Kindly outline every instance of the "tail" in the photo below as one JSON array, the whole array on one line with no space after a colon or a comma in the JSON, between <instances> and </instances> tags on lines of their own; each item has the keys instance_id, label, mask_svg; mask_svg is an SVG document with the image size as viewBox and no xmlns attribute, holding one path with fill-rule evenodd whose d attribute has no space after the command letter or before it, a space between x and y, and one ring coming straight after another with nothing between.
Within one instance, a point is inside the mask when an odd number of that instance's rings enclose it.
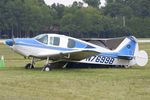
<instances>
[{"instance_id":1,"label":"tail","mask_svg":"<svg viewBox=\"0 0 150 100\"><path fill-rule=\"evenodd\" d=\"M126 38L125 38L122 43L118 46L116 50L118 52L117 56L118 54L118 58L128 60L132 60L134 58L135 54L138 49L138 45L137 40L135 37L131 36Z\"/></svg>"},{"instance_id":2,"label":"tail","mask_svg":"<svg viewBox=\"0 0 150 100\"><path fill-rule=\"evenodd\" d=\"M128 60L133 60L128 64L130 65L137 64L139 66L145 66L148 62L148 56L147 52L143 50L139 50L139 48L138 43L136 38L132 36L125 38L121 44L117 47L116 52L118 52L117 54L118 58Z\"/></svg>"}]
</instances>

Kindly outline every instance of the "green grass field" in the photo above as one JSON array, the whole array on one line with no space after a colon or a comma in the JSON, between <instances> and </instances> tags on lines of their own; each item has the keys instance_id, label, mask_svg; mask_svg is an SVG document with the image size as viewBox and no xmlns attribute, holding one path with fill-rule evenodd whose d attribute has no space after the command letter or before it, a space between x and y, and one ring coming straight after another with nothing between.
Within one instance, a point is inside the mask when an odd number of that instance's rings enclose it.
<instances>
[{"instance_id":1,"label":"green grass field","mask_svg":"<svg viewBox=\"0 0 150 100\"><path fill-rule=\"evenodd\" d=\"M121 68L110 68L90 69L55 69L50 72L41 72L41 68L37 68L33 70L28 70L24 69L24 65L30 60L25 60L24 58L19 55L16 54L8 48L8 47L1 44L0 47L0 55L3 55L5 58L6 67L2 68L0 68L0 100L150 100L150 59L148 65L144 67L143 68L135 66L131 68L127 69ZM150 56L150 44L148 43L140 43L140 49L145 49L149 54ZM40 63L36 66L41 66L42 64Z\"/></svg>"}]
</instances>

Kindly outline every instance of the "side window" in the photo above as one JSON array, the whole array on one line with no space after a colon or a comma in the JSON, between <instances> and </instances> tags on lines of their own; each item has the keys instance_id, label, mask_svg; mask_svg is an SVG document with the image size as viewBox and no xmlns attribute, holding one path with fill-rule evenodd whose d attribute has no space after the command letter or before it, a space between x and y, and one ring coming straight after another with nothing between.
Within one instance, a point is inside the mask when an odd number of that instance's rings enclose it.
<instances>
[{"instance_id":1,"label":"side window","mask_svg":"<svg viewBox=\"0 0 150 100\"><path fill-rule=\"evenodd\" d=\"M70 48L74 48L75 46L75 41L71 39L68 39L68 43L67 47Z\"/></svg>"},{"instance_id":2,"label":"side window","mask_svg":"<svg viewBox=\"0 0 150 100\"><path fill-rule=\"evenodd\" d=\"M50 41L49 44L57 46L59 46L60 42L60 38L58 37L50 37Z\"/></svg>"}]
</instances>

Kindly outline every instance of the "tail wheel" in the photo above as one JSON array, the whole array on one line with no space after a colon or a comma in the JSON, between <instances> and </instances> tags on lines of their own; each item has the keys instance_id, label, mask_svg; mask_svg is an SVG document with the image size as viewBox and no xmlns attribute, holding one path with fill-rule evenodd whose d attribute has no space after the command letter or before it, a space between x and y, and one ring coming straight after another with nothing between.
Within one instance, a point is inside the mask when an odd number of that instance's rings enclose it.
<instances>
[{"instance_id":1,"label":"tail wheel","mask_svg":"<svg viewBox=\"0 0 150 100\"><path fill-rule=\"evenodd\" d=\"M124 65L124 68L128 69L128 68L132 67L128 65Z\"/></svg>"}]
</instances>

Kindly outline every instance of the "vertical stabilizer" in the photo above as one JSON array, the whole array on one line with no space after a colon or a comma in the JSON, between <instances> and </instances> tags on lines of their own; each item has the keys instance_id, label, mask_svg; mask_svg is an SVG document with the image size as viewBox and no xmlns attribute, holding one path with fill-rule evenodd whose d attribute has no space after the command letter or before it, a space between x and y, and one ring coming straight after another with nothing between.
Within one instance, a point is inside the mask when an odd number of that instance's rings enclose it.
<instances>
[{"instance_id":1,"label":"vertical stabilizer","mask_svg":"<svg viewBox=\"0 0 150 100\"><path fill-rule=\"evenodd\" d=\"M118 57L122 59L132 60L133 56L134 58L136 48L138 47L137 41L135 37L131 36L126 38L125 38L123 42L120 44L116 50L118 53Z\"/></svg>"}]
</instances>

